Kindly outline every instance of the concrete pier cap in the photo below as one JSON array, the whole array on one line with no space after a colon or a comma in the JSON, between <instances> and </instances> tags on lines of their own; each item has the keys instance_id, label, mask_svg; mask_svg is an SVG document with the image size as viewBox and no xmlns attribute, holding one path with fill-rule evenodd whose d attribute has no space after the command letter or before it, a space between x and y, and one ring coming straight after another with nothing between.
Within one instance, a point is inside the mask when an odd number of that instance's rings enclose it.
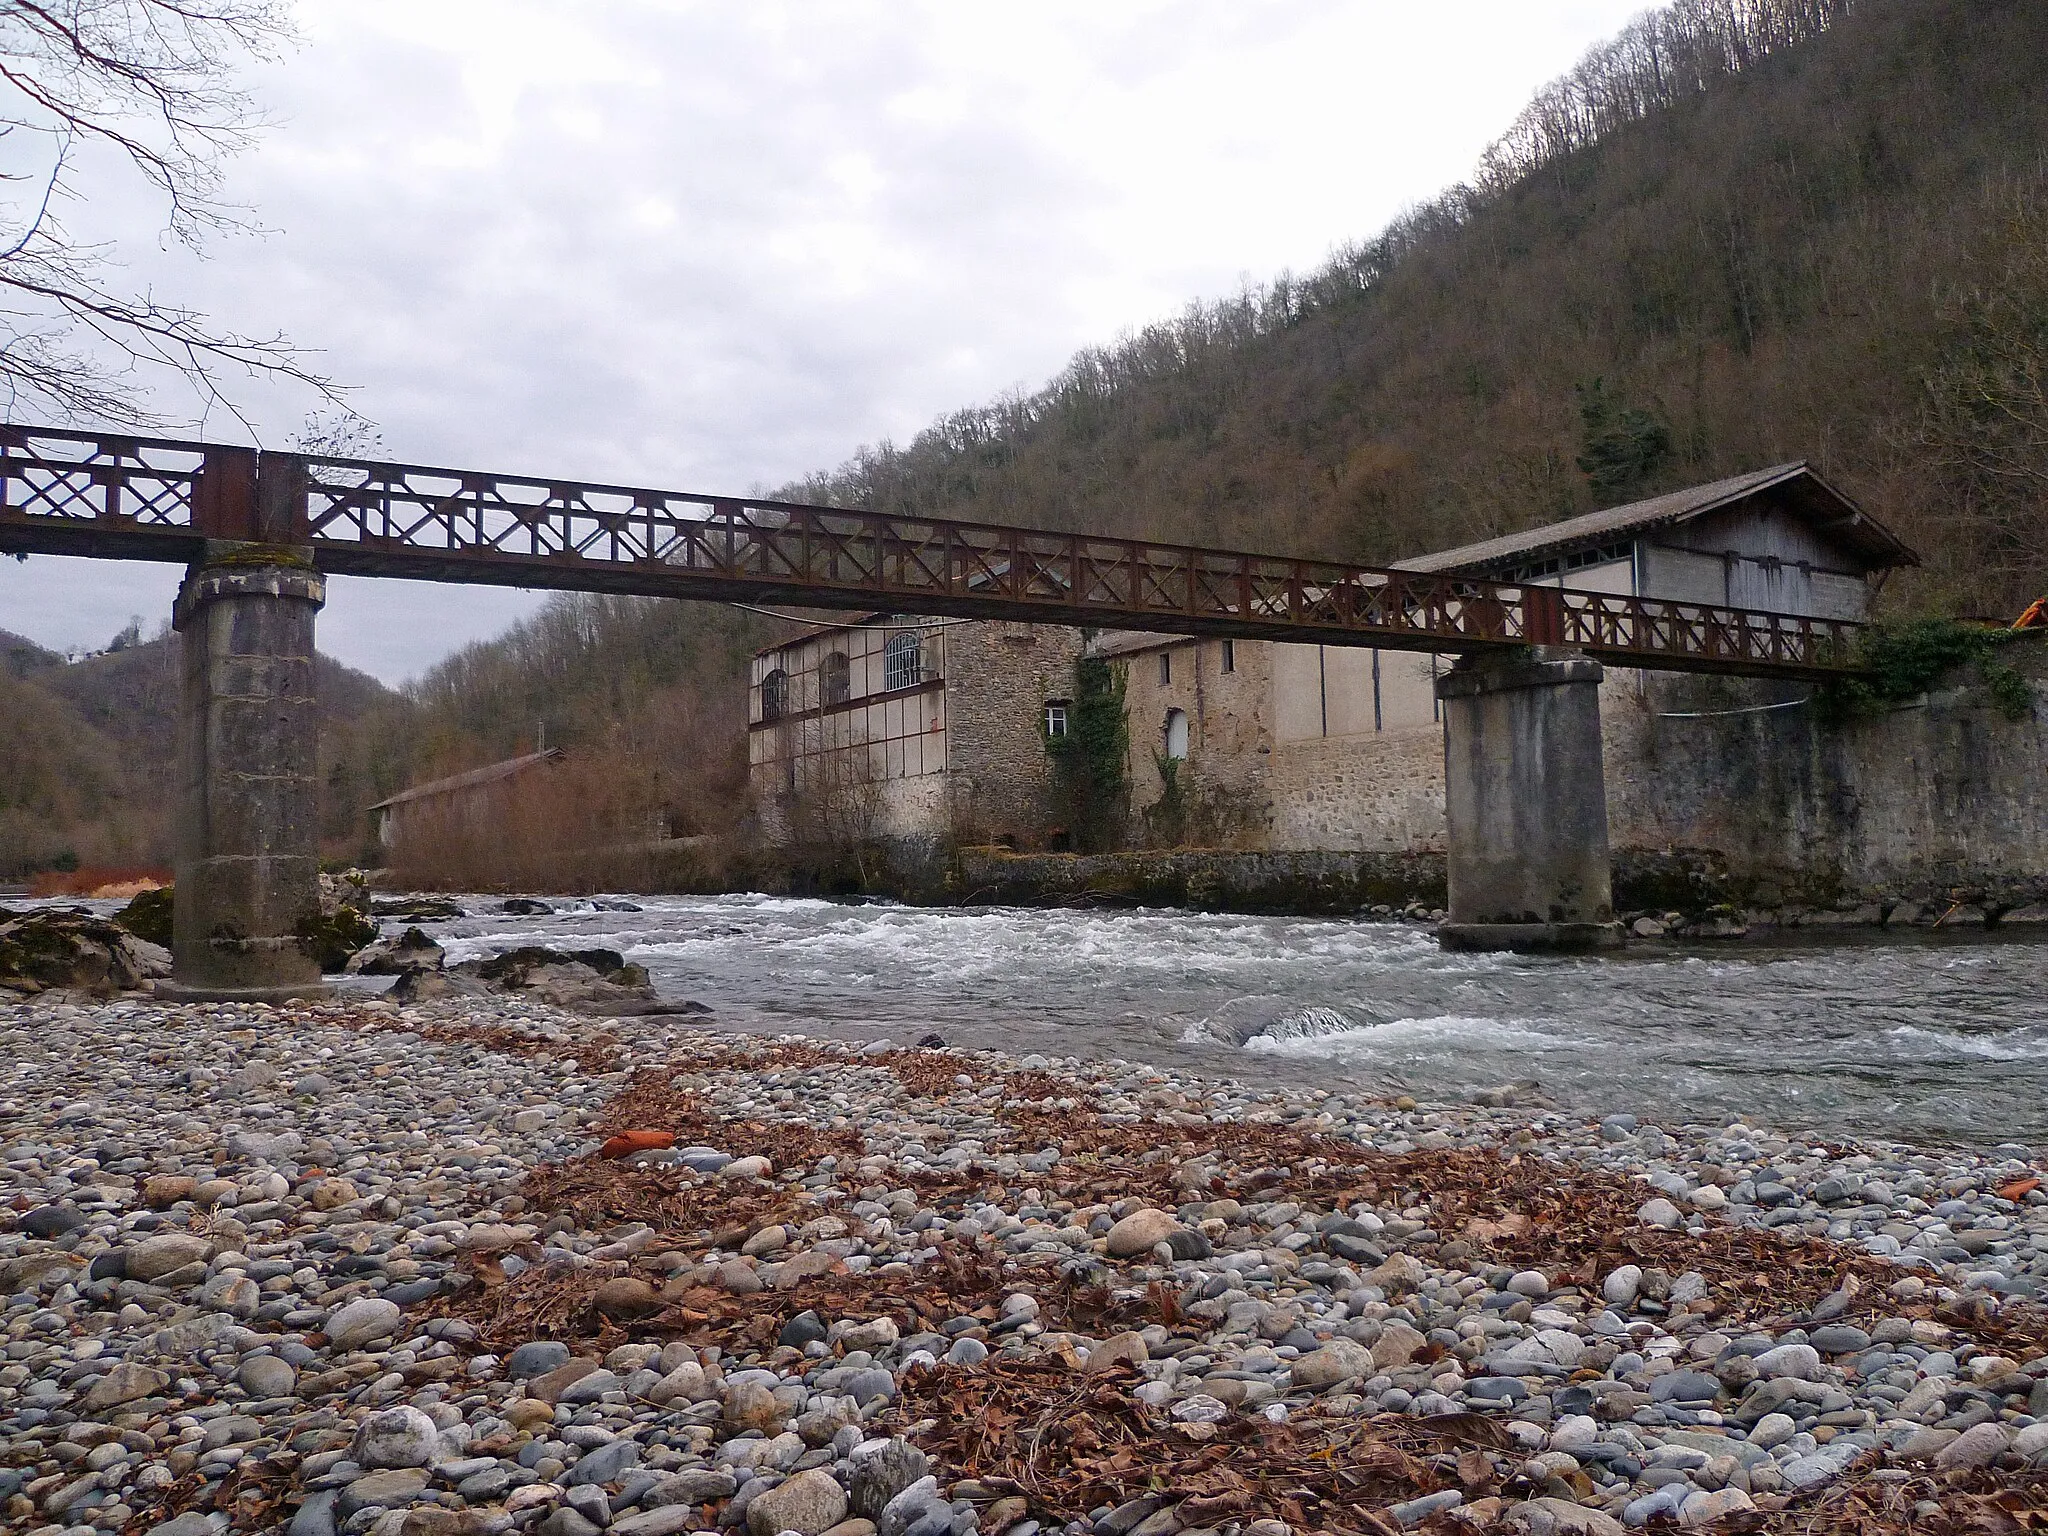
<instances>
[{"instance_id":1,"label":"concrete pier cap","mask_svg":"<svg viewBox=\"0 0 2048 1536\"><path fill-rule=\"evenodd\" d=\"M314 623L326 590L309 548L211 540L186 574L174 609L174 627L183 638L178 772L181 802L176 853L172 978L155 989L168 1000L277 1002L325 996L317 959L306 937L319 913L316 764L318 731L314 678Z\"/></svg>"},{"instance_id":2,"label":"concrete pier cap","mask_svg":"<svg viewBox=\"0 0 2048 1536\"><path fill-rule=\"evenodd\" d=\"M1443 706L1445 737L1448 907L1437 934L1443 948L1457 950L1591 950L1621 945L1622 926L1614 919L1599 700L1601 664L1565 647L1528 647L1461 658L1435 685Z\"/></svg>"}]
</instances>

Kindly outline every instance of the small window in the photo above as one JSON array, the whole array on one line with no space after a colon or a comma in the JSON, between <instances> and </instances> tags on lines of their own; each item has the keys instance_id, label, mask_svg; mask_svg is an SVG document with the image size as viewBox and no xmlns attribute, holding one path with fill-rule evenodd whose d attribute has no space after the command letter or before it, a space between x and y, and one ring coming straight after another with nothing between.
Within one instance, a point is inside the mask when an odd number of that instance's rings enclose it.
<instances>
[{"instance_id":1,"label":"small window","mask_svg":"<svg viewBox=\"0 0 2048 1536\"><path fill-rule=\"evenodd\" d=\"M1162 651L1159 656L1159 682L1161 686L1169 686L1172 681L1172 658L1170 652Z\"/></svg>"},{"instance_id":2,"label":"small window","mask_svg":"<svg viewBox=\"0 0 2048 1536\"><path fill-rule=\"evenodd\" d=\"M768 672L763 678L761 685L761 718L764 723L778 720L786 714L788 706L788 674L780 668Z\"/></svg>"},{"instance_id":3,"label":"small window","mask_svg":"<svg viewBox=\"0 0 2048 1536\"><path fill-rule=\"evenodd\" d=\"M1164 728L1165 746L1165 756L1170 759L1185 760L1188 754L1189 737L1187 715L1182 709L1172 709L1167 712Z\"/></svg>"},{"instance_id":4,"label":"small window","mask_svg":"<svg viewBox=\"0 0 2048 1536\"><path fill-rule=\"evenodd\" d=\"M1235 667L1234 640L1225 638L1221 643L1220 669L1224 673L1234 673Z\"/></svg>"},{"instance_id":5,"label":"small window","mask_svg":"<svg viewBox=\"0 0 2048 1536\"><path fill-rule=\"evenodd\" d=\"M850 695L850 664L847 656L839 652L832 652L824 657L819 666L821 702L827 706L846 702Z\"/></svg>"},{"instance_id":6,"label":"small window","mask_svg":"<svg viewBox=\"0 0 2048 1536\"><path fill-rule=\"evenodd\" d=\"M1068 718L1069 702L1065 700L1054 700L1047 702L1045 710L1045 731L1048 738L1064 738L1068 733Z\"/></svg>"},{"instance_id":7,"label":"small window","mask_svg":"<svg viewBox=\"0 0 2048 1536\"><path fill-rule=\"evenodd\" d=\"M886 643L884 655L884 690L893 690L914 687L921 681L921 653L920 638L916 632L901 632L890 637Z\"/></svg>"}]
</instances>

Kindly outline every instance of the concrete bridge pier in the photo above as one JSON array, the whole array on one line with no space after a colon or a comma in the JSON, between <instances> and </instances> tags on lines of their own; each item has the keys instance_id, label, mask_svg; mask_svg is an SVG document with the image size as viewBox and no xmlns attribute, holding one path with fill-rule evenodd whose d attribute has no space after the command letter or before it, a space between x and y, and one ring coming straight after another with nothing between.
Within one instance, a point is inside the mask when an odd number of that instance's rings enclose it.
<instances>
[{"instance_id":1,"label":"concrete bridge pier","mask_svg":"<svg viewBox=\"0 0 2048 1536\"><path fill-rule=\"evenodd\" d=\"M1623 933L1613 914L1599 703L1600 663L1567 648L1541 647L1464 657L1436 683L1445 722L1448 912L1438 931L1442 947L1457 950L1586 950L1620 945Z\"/></svg>"},{"instance_id":2,"label":"concrete bridge pier","mask_svg":"<svg viewBox=\"0 0 2048 1536\"><path fill-rule=\"evenodd\" d=\"M306 548L239 541L209 541L189 570L177 598L173 623L183 641L172 980L158 983L157 994L176 1000L277 1002L323 995L318 962L301 934L319 914L317 847L317 720L313 670L315 616L324 601L324 581Z\"/></svg>"}]
</instances>

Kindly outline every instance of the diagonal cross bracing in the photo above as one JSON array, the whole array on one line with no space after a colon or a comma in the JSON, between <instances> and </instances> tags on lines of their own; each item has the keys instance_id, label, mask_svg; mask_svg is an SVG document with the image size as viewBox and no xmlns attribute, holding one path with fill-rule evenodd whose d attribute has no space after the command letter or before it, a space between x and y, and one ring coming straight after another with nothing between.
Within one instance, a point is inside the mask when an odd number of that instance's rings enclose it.
<instances>
[{"instance_id":1,"label":"diagonal cross bracing","mask_svg":"<svg viewBox=\"0 0 2048 1536\"><path fill-rule=\"evenodd\" d=\"M210 538L311 546L317 565L329 573L1008 620L1435 652L1465 652L1533 644L1571 646L1612 664L1666 670L1814 677L1852 673L1858 625L1842 621L1068 533L628 487L230 448L194 442L0 426L0 550L189 562Z\"/></svg>"}]
</instances>

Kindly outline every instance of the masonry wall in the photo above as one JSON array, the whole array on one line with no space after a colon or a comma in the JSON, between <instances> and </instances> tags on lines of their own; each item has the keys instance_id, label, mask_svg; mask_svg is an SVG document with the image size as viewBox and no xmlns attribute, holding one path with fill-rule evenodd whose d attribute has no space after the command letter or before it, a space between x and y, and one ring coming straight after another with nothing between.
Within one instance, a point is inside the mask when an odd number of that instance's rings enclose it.
<instances>
[{"instance_id":1,"label":"masonry wall","mask_svg":"<svg viewBox=\"0 0 2048 1536\"><path fill-rule=\"evenodd\" d=\"M947 817L954 840L965 843L1007 842L1019 848L1042 848L1052 820L1050 762L1042 735L1045 707L1050 700L1071 699L1074 691L1074 662L1082 647L1079 630L1002 621L955 625L949 635L947 691L951 726L947 749Z\"/></svg>"},{"instance_id":2,"label":"masonry wall","mask_svg":"<svg viewBox=\"0 0 2048 1536\"><path fill-rule=\"evenodd\" d=\"M2027 641L2008 647L2001 658L2030 680L2034 702L2026 718L2012 721L1997 709L1975 671L1957 676L1923 700L1873 719L1829 727L1807 706L1758 709L1807 697L1811 689L1797 685L1658 677L1604 719L1612 841L1618 847L1711 849L1748 886L1751 905L1839 906L1908 897L2020 906L2048 898L2048 641Z\"/></svg>"},{"instance_id":3,"label":"masonry wall","mask_svg":"<svg viewBox=\"0 0 2048 1536\"><path fill-rule=\"evenodd\" d=\"M1272 852L1229 850L1150 850L1083 856L1064 854L1014 855L998 849L969 848L958 855L957 900L1010 905L1165 906L1219 911L1349 915L1377 908L1382 915L1403 907L1441 908L1446 895L1442 855L1326 852Z\"/></svg>"},{"instance_id":4,"label":"masonry wall","mask_svg":"<svg viewBox=\"0 0 2048 1536\"><path fill-rule=\"evenodd\" d=\"M1125 699L1130 738L1129 771L1134 842L1180 842L1220 848L1262 848L1270 845L1272 826L1269 774L1273 750L1273 645L1239 640L1230 647L1228 671L1224 643L1217 640L1176 640L1167 645L1124 654L1116 662L1126 669ZM1165 824L1161 811L1165 785L1158 759L1165 749L1168 714L1176 708L1186 713L1189 750L1178 773L1182 787L1185 825L1177 830ZM1170 658L1171 679L1161 679L1160 656Z\"/></svg>"},{"instance_id":5,"label":"masonry wall","mask_svg":"<svg viewBox=\"0 0 2048 1536\"><path fill-rule=\"evenodd\" d=\"M2021 907L2048 898L2048 642L2025 642L2004 654L2034 685L2034 705L2026 720L2010 721L1994 707L1980 677L1962 675L1925 700L1871 720L1831 726L1815 716L1810 685L1610 670L1600 690L1611 846L1640 853L1705 852L1724 886L1754 908L1854 906L1900 898L1952 900L1951 892ZM1444 847L1441 735L1418 730L1282 744L1270 758L1274 849L1417 851Z\"/></svg>"},{"instance_id":6,"label":"masonry wall","mask_svg":"<svg viewBox=\"0 0 2048 1536\"><path fill-rule=\"evenodd\" d=\"M1272 755L1272 848L1389 851L1443 850L1445 831L1442 727L1412 726L1375 735L1336 737L1280 744Z\"/></svg>"}]
</instances>

